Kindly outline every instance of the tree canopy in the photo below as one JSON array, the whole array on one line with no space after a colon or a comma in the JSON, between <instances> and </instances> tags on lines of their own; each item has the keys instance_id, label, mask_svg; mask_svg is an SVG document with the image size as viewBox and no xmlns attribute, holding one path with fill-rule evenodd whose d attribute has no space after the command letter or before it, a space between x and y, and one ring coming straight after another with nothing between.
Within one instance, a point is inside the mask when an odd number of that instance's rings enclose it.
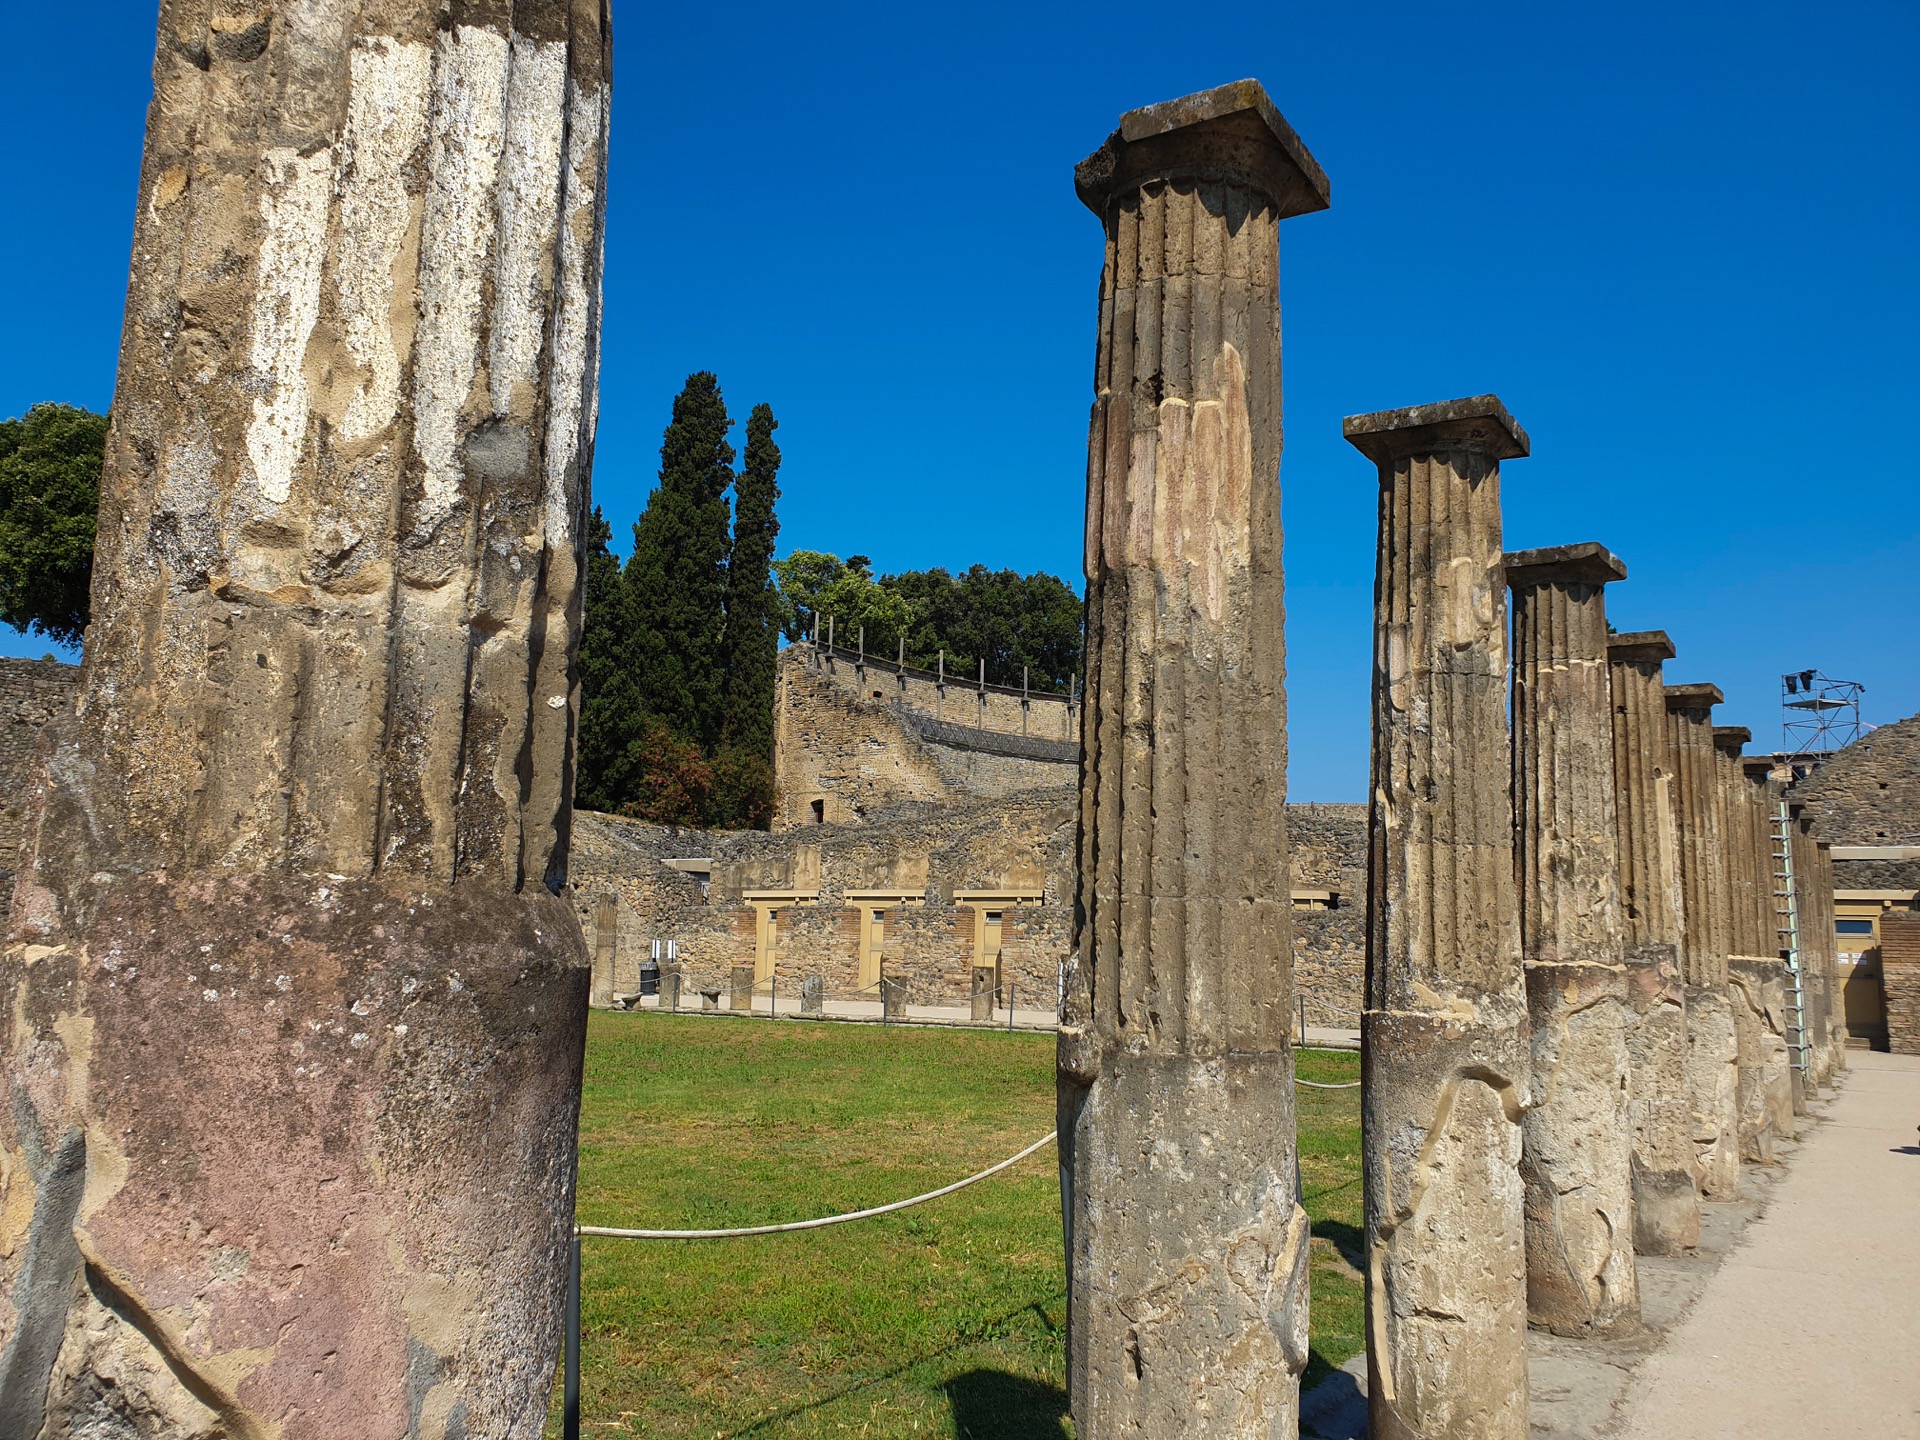
<instances>
[{"instance_id":1,"label":"tree canopy","mask_svg":"<svg viewBox=\"0 0 1920 1440\"><path fill-rule=\"evenodd\" d=\"M821 618L820 638L826 637L825 616L833 616L836 641L851 646L864 625L868 652L884 659L897 657L902 637L909 666L934 669L943 650L949 672L971 676L984 658L988 681L1004 685L1020 685L1024 668L1035 688L1065 690L1080 671L1082 652L1082 602L1061 579L1041 571L1024 577L1011 570L993 571L977 563L957 577L943 568L887 574L875 580L863 555L844 562L828 552L797 551L774 565L780 583L780 621L790 641L812 638L816 618Z\"/></svg>"},{"instance_id":2,"label":"tree canopy","mask_svg":"<svg viewBox=\"0 0 1920 1440\"><path fill-rule=\"evenodd\" d=\"M47 403L35 405L23 417L0 421L0 619L20 630L42 634L67 644L79 644L88 621L91 572L108 418L76 407Z\"/></svg>"},{"instance_id":3,"label":"tree canopy","mask_svg":"<svg viewBox=\"0 0 1920 1440\"><path fill-rule=\"evenodd\" d=\"M730 828L766 826L772 814L772 713L777 639L769 572L775 536L780 454L771 437L777 425L769 406L757 406L749 419L744 470L736 476L729 418L716 376L701 371L688 377L663 438L659 481L634 529L634 549L624 568L610 550L611 527L596 508L589 530L585 624L579 658L583 698L576 791L580 805L659 822Z\"/></svg>"}]
</instances>

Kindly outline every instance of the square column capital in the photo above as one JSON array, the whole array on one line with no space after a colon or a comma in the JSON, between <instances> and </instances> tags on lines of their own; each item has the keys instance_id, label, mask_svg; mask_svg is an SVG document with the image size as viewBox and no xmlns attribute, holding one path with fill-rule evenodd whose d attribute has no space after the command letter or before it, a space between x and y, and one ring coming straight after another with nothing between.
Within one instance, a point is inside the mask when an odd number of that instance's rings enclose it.
<instances>
[{"instance_id":1,"label":"square column capital","mask_svg":"<svg viewBox=\"0 0 1920 1440\"><path fill-rule=\"evenodd\" d=\"M1680 685L1668 685L1664 687L1665 702L1669 711L1684 710L1708 710L1724 702L1724 695L1718 686L1710 683L1692 683Z\"/></svg>"},{"instance_id":2,"label":"square column capital","mask_svg":"<svg viewBox=\"0 0 1920 1440\"><path fill-rule=\"evenodd\" d=\"M1625 564L1598 542L1580 542L1575 544L1509 552L1502 557L1508 583L1511 589L1536 588L1553 583L1594 585L1599 586L1625 579L1627 574Z\"/></svg>"},{"instance_id":3,"label":"square column capital","mask_svg":"<svg viewBox=\"0 0 1920 1440\"><path fill-rule=\"evenodd\" d=\"M1641 632L1625 632L1610 636L1608 640L1608 656L1612 663L1641 663L1662 662L1673 659L1676 653L1674 645L1665 631L1654 630Z\"/></svg>"},{"instance_id":4,"label":"square column capital","mask_svg":"<svg viewBox=\"0 0 1920 1440\"><path fill-rule=\"evenodd\" d=\"M1489 394L1418 406L1346 417L1342 425L1344 438L1383 467L1407 456L1464 450L1497 460L1526 457L1530 452L1530 439L1496 396Z\"/></svg>"},{"instance_id":5,"label":"square column capital","mask_svg":"<svg viewBox=\"0 0 1920 1440\"><path fill-rule=\"evenodd\" d=\"M1127 112L1103 145L1076 166L1075 189L1084 204L1104 220L1114 199L1128 191L1159 180L1221 180L1249 185L1272 199L1282 219L1329 208L1330 188L1327 176L1257 81L1248 79Z\"/></svg>"},{"instance_id":6,"label":"square column capital","mask_svg":"<svg viewBox=\"0 0 1920 1440\"><path fill-rule=\"evenodd\" d=\"M1742 726L1715 726L1713 730L1713 739L1716 747L1726 751L1735 757L1752 738L1750 728Z\"/></svg>"}]
</instances>

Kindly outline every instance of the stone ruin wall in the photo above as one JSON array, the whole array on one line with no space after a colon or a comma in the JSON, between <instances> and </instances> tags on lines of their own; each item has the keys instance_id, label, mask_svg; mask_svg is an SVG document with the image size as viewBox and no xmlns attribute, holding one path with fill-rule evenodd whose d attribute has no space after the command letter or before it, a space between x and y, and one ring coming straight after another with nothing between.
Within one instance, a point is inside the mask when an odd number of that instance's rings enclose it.
<instances>
[{"instance_id":1,"label":"stone ruin wall","mask_svg":"<svg viewBox=\"0 0 1920 1440\"><path fill-rule=\"evenodd\" d=\"M17 865L18 854L25 837L25 801L40 729L49 721L73 708L80 677L79 666L50 660L38 661L0 657L0 796L0 877L10 879Z\"/></svg>"},{"instance_id":2,"label":"stone ruin wall","mask_svg":"<svg viewBox=\"0 0 1920 1440\"><path fill-rule=\"evenodd\" d=\"M594 936L601 897L610 892L619 899L611 989L620 996L638 993L640 971L655 938L675 940L683 973L683 1004L698 1003L696 991L724 991L733 967L755 962L757 911L746 895L759 890L801 890L805 897L773 905L772 969L783 994L797 998L802 977L821 975L828 999L878 998L859 985L860 929L866 910L884 909L883 972L906 980L911 1003L962 1003L970 993L978 909L955 891L1038 894L1038 903L990 905L1002 912L1001 971L1022 1007L1049 1008L1054 1002L1071 913L1073 819L1070 797L1051 795L893 815L862 825L824 825L800 833L704 832L576 811L571 891L584 929ZM668 867L667 859L710 859L708 880ZM894 892L888 899L848 899L848 892Z\"/></svg>"},{"instance_id":3,"label":"stone ruin wall","mask_svg":"<svg viewBox=\"0 0 1920 1440\"><path fill-rule=\"evenodd\" d=\"M1897 914L1884 917L1881 923L1881 965L1889 1050L1895 1054L1920 1055L1920 914Z\"/></svg>"},{"instance_id":4,"label":"stone ruin wall","mask_svg":"<svg viewBox=\"0 0 1920 1440\"><path fill-rule=\"evenodd\" d=\"M925 672L860 662L856 652L795 644L781 654L776 704L776 830L808 825L818 819L829 824L861 823L905 802L952 803L983 797L1001 798L1038 790L1070 790L1077 782L1077 707L1070 716L1067 696L1036 693L1023 705L1020 691L939 681ZM947 736L959 744L938 743L933 736Z\"/></svg>"}]
</instances>

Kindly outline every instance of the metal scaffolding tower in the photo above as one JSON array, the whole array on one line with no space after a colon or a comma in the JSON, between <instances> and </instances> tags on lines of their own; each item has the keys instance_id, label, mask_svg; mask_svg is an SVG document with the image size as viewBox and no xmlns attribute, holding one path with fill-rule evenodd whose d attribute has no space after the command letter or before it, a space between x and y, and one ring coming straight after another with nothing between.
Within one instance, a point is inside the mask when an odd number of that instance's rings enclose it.
<instances>
[{"instance_id":1,"label":"metal scaffolding tower","mask_svg":"<svg viewBox=\"0 0 1920 1440\"><path fill-rule=\"evenodd\" d=\"M1865 686L1857 682L1833 679L1814 669L1785 673L1781 678L1782 712L1782 750L1789 761L1803 756L1821 757L1858 739L1862 731L1859 702Z\"/></svg>"}]
</instances>

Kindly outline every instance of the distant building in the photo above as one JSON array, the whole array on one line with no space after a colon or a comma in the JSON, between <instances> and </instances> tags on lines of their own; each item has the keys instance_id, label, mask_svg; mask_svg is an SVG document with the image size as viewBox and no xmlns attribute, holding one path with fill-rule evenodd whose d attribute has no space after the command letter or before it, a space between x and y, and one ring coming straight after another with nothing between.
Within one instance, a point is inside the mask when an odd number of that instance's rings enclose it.
<instances>
[{"instance_id":1,"label":"distant building","mask_svg":"<svg viewBox=\"0 0 1920 1440\"><path fill-rule=\"evenodd\" d=\"M1874 730L1820 761L1791 791L1812 815L1815 836L1833 846L1836 937L1850 1042L1884 1048L1889 1042L1882 950L1882 927L1888 913L1920 911L1920 714Z\"/></svg>"},{"instance_id":2,"label":"distant building","mask_svg":"<svg viewBox=\"0 0 1920 1440\"><path fill-rule=\"evenodd\" d=\"M771 989L793 998L806 977L819 976L830 998L876 997L881 976L905 981L912 1004L965 1005L977 970L990 970L995 991L1028 1010L1054 1007L1071 933L1080 718L1078 696L983 684L979 679L902 668L856 651L802 644L782 652L777 693L775 770L778 793L774 833L681 831L579 812L570 869L579 913L603 960L594 988L601 1004L636 992L654 941L672 941L689 991L730 992L735 969L750 966L763 1003ZM1290 805L1296 980L1313 1023L1356 1027L1362 999L1366 823L1364 805Z\"/></svg>"}]
</instances>

